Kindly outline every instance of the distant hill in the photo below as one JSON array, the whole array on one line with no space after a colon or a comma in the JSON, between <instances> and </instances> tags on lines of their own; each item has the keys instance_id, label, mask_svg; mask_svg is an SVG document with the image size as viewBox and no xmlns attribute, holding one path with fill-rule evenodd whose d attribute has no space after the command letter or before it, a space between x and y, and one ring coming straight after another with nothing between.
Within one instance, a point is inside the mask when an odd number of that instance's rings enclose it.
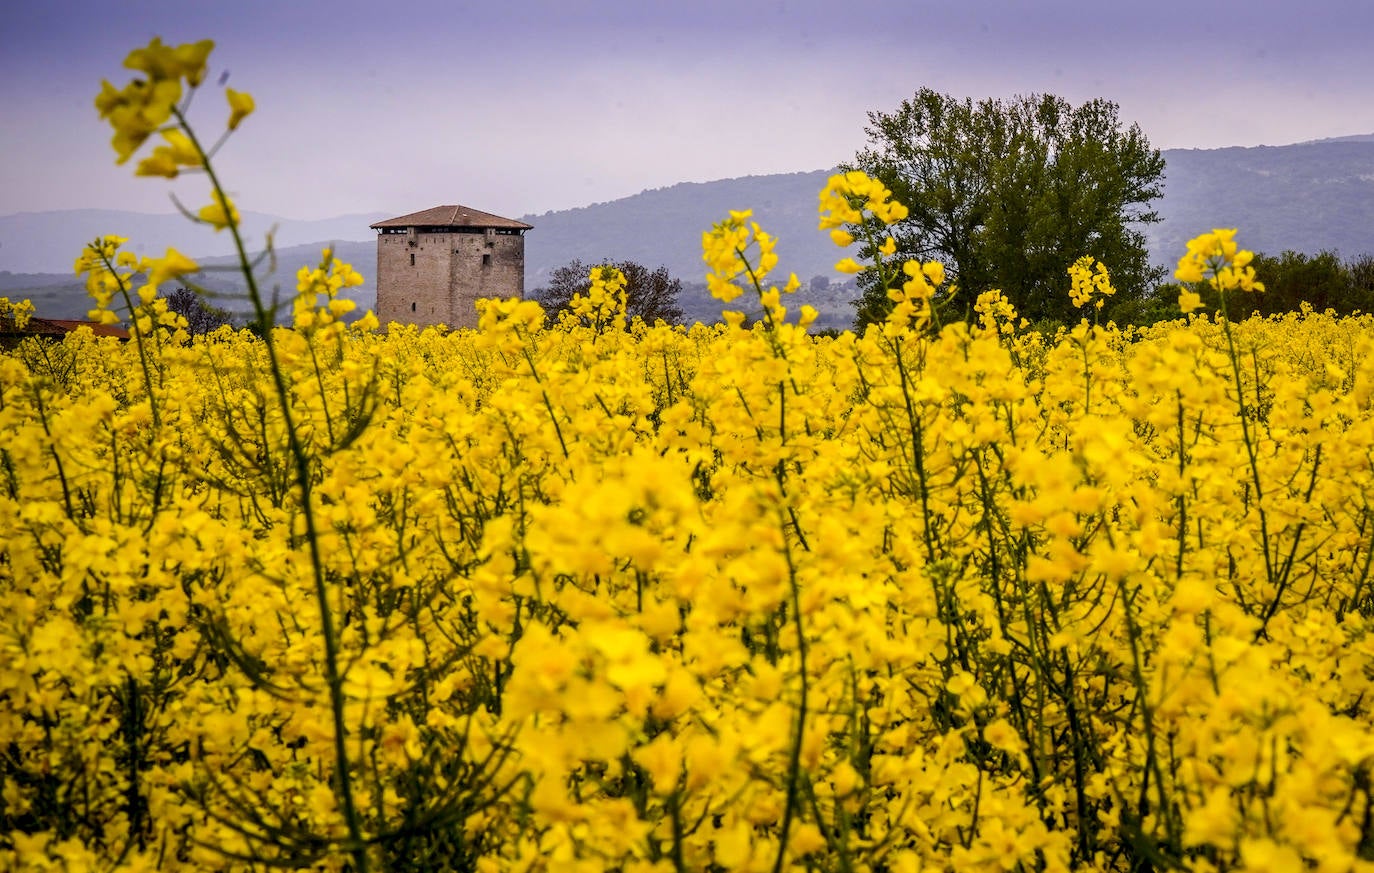
<instances>
[{"instance_id":1,"label":"distant hill","mask_svg":"<svg viewBox=\"0 0 1374 873\"><path fill-rule=\"evenodd\" d=\"M1339 142L1374 142L1374 134L1361 134L1327 138L1305 141L1304 145L1311 144Z\"/></svg>"},{"instance_id":2,"label":"distant hill","mask_svg":"<svg viewBox=\"0 0 1374 873\"><path fill-rule=\"evenodd\" d=\"M777 238L780 273L773 280L782 285L790 271L797 274L804 287L788 304L794 310L806 303L821 312L816 328L845 328L853 322L853 309L849 301L858 295L851 279L833 271L840 253L817 223L818 194L833 170L754 176L703 183L682 183L606 203L520 218L536 228L526 234L526 288L529 293L545 284L551 271L576 259L588 263L629 259L653 268L663 265L686 285L680 304L688 320L715 321L724 307L705 292L701 234L734 210L749 209L762 228ZM748 299L740 299L731 307L748 309Z\"/></svg>"},{"instance_id":3,"label":"distant hill","mask_svg":"<svg viewBox=\"0 0 1374 873\"><path fill-rule=\"evenodd\" d=\"M845 326L852 320L853 287L832 269L840 253L816 226L816 198L830 171L820 170L675 185L588 207L520 217L535 228L526 237L526 290L532 294L554 269L571 261L634 260L653 268L663 264L689 288L680 304L691 318L712 319L722 307L704 293L700 235L733 209L753 209L755 219L778 238L779 269L796 273L806 286L793 303L810 303L823 313L819 326ZM1287 248L1310 254L1333 249L1347 258L1374 251L1374 135L1360 135L1278 147L1166 150L1165 195L1156 205L1164 220L1144 229L1154 262L1171 268L1192 236L1215 227L1238 227L1243 246L1276 255ZM155 216L98 210L0 216L0 295L32 298L40 315L55 318L82 316L89 305L69 266L84 242L101 233L115 232L143 242L145 254L160 253L170 244L209 267L229 265L227 236L191 224L178 214ZM296 269L317 261L324 242L335 239L337 255L355 266L367 283L349 294L365 309L375 301L375 240L368 225L387 216L380 214L346 216L319 222L296 222L250 213L245 215L249 239L260 243L267 228L276 223L278 268L266 289L278 287L283 300L294 294ZM200 278L208 288L227 294L216 303L237 312L246 308L236 276L211 270Z\"/></svg>"},{"instance_id":4,"label":"distant hill","mask_svg":"<svg viewBox=\"0 0 1374 873\"><path fill-rule=\"evenodd\" d=\"M526 215L519 219L536 227L527 234L527 287L540 287L550 271L571 261L631 260L653 267L664 264L674 276L693 282L702 280L701 234L734 210L752 209L754 220L777 239L780 268L796 273L804 281L818 274L834 276L835 248L826 233L817 229L817 196L832 171L821 171L746 177L703 183L683 183L610 202L540 215Z\"/></svg>"},{"instance_id":5,"label":"distant hill","mask_svg":"<svg viewBox=\"0 0 1374 873\"><path fill-rule=\"evenodd\" d=\"M193 257L227 256L234 253L232 238L225 232L216 233L178 213L154 214L98 209L81 209L46 212L29 212L0 216L0 270L18 273L56 273L69 271L84 245L102 235L117 235L129 239L126 248L140 255L162 255L169 246ZM245 211L242 216L245 239L259 246L270 229L276 228L275 241L278 248L331 240L370 241L375 237L368 225L392 216L380 213L347 215L322 220L304 221Z\"/></svg>"},{"instance_id":6,"label":"distant hill","mask_svg":"<svg viewBox=\"0 0 1374 873\"><path fill-rule=\"evenodd\" d=\"M1158 263L1173 266L1189 238L1214 227L1239 227L1238 239L1245 248L1277 255L1287 249L1310 254L1333 249L1346 258L1374 252L1374 139L1374 135L1288 146L1166 151L1165 192L1158 209L1165 220L1145 230L1153 259Z\"/></svg>"},{"instance_id":7,"label":"distant hill","mask_svg":"<svg viewBox=\"0 0 1374 873\"><path fill-rule=\"evenodd\" d=\"M58 319L84 319L92 305L80 279L72 273L17 273L0 271L0 295L15 299L31 299L39 316ZM196 257L203 271L190 277L191 282L209 293L210 302L245 321L251 309L235 256ZM302 266L318 264L324 244L319 242L275 249L277 269L262 283L261 290L266 301L290 302L296 291L296 273ZM372 308L375 302L375 240L363 242L340 242L332 244L336 257L353 265L364 278L364 285L346 290L344 296L357 302L361 311ZM164 290L170 291L176 286L170 283ZM259 274L265 274L265 263Z\"/></svg>"}]
</instances>

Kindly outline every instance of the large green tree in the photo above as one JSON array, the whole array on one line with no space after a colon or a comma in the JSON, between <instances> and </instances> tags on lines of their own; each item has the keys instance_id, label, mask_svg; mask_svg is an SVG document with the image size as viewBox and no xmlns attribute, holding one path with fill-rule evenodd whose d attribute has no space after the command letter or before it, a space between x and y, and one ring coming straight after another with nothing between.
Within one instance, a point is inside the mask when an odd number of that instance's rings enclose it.
<instances>
[{"instance_id":1,"label":"large green tree","mask_svg":"<svg viewBox=\"0 0 1374 873\"><path fill-rule=\"evenodd\" d=\"M681 281L672 277L665 265L652 270L636 262L607 260L598 264L616 267L624 274L627 316L633 318L638 316L651 325L659 318L669 324L682 324L686 316L676 301L683 288ZM542 304L551 321L556 318L559 311L567 307L575 295L587 293L591 286L590 273L592 266L576 260L555 269L550 273L548 283L535 291L533 296Z\"/></svg>"},{"instance_id":2,"label":"large green tree","mask_svg":"<svg viewBox=\"0 0 1374 873\"><path fill-rule=\"evenodd\" d=\"M908 218L891 227L899 257L941 261L961 291L955 311L965 312L980 291L999 288L1025 318L1069 322L1079 317L1069 300L1067 267L1081 255L1091 255L1108 266L1121 304L1146 296L1164 273L1150 264L1142 226L1160 219L1149 203L1160 196L1164 162L1137 125L1122 126L1116 104L1098 98L1076 107L1054 95L1037 95L973 103L923 88L892 113L869 112L868 143L851 165L882 181L910 211ZM883 318L891 305L874 272L860 275L859 326Z\"/></svg>"}]
</instances>

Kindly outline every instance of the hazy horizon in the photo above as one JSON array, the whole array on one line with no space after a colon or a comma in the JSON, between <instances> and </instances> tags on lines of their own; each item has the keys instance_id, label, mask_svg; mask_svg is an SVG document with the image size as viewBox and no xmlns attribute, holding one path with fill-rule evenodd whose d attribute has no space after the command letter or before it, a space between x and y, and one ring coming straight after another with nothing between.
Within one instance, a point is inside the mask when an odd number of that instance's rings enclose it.
<instances>
[{"instance_id":1,"label":"hazy horizon","mask_svg":"<svg viewBox=\"0 0 1374 873\"><path fill-rule=\"evenodd\" d=\"M8 4L0 12L0 87L4 102L0 214L88 207L169 212L169 189L195 209L209 198L204 179L135 179L132 165L118 167L92 103L103 77L121 85L130 77L122 58L156 34L173 43L215 39L210 72L191 118L207 135L221 130L227 111L217 80L254 95L259 108L230 139L216 162L241 208L302 220L353 213L400 214L454 201L503 215L535 214L607 201L683 181L703 181L832 167L863 145L867 111L890 111L922 86L976 99L1048 91L1074 102L1108 98L1161 149L1281 144L1374 131L1367 95L1374 90L1374 57L1364 39L1374 28L1374 4L1351 0L1297 6L1281 2L1158 2L1131 6L1079 0L849 3L842 14L821 0L702 0L691 5L533 0L519 4L330 2L209 4L134 0L118 5L75 2Z\"/></svg>"}]
</instances>

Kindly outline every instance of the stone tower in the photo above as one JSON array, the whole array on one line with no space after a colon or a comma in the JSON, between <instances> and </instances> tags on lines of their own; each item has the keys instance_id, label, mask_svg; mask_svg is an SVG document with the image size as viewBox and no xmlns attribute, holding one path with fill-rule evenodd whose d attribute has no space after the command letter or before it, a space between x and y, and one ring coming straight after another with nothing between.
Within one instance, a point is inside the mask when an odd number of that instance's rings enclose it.
<instances>
[{"instance_id":1,"label":"stone tower","mask_svg":"<svg viewBox=\"0 0 1374 873\"><path fill-rule=\"evenodd\" d=\"M524 273L524 233L531 225L461 206L446 205L386 220L370 226L377 231L376 314L383 326L393 321L426 326L444 323L451 327L476 327L476 299L488 297L523 297Z\"/></svg>"}]
</instances>

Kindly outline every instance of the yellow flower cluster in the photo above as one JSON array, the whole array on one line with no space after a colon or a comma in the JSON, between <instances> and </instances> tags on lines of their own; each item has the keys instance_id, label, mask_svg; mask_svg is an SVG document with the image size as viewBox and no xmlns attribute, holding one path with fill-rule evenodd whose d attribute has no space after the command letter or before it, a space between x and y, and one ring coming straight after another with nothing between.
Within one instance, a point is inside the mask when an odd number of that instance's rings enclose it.
<instances>
[{"instance_id":1,"label":"yellow flower cluster","mask_svg":"<svg viewBox=\"0 0 1374 873\"><path fill-rule=\"evenodd\" d=\"M567 309L567 316L590 326L599 332L614 328L624 328L626 321L626 278L620 270L612 266L593 267L590 274L591 284L586 293L574 295Z\"/></svg>"},{"instance_id":2,"label":"yellow flower cluster","mask_svg":"<svg viewBox=\"0 0 1374 873\"><path fill-rule=\"evenodd\" d=\"M1016 309L998 289L981 293L974 305L974 311L978 316L979 323L982 329L1008 335L1013 334L1018 326Z\"/></svg>"},{"instance_id":3,"label":"yellow flower cluster","mask_svg":"<svg viewBox=\"0 0 1374 873\"><path fill-rule=\"evenodd\" d=\"M894 200L892 193L879 181L860 171L852 170L831 177L819 195L820 230L829 230L833 242L840 247L846 247L854 241L854 236L844 227L858 225L867 229L870 218L888 226L907 217L908 211L904 205ZM845 258L835 265L837 270L847 273L859 273L863 268L854 258ZM896 250L895 240L889 236L874 248L883 255L893 255Z\"/></svg>"},{"instance_id":4,"label":"yellow flower cluster","mask_svg":"<svg viewBox=\"0 0 1374 873\"><path fill-rule=\"evenodd\" d=\"M130 252L119 250L128 239L115 236L99 237L85 248L74 264L74 272L85 277L85 286L96 305L87 316L103 324L115 324L121 320L115 309L118 294L132 323L132 330L151 334L154 324L174 329L185 326L176 315L167 310L165 301L157 296L161 285L198 270L198 264L170 247L163 258L141 258ZM133 283L140 278L144 280L136 292L138 303L134 304Z\"/></svg>"},{"instance_id":5,"label":"yellow flower cluster","mask_svg":"<svg viewBox=\"0 0 1374 873\"><path fill-rule=\"evenodd\" d=\"M197 216L200 221L210 225L216 231L231 227L237 227L240 222L240 216L237 209L227 194L220 190L214 190L211 196L212 202L198 211Z\"/></svg>"},{"instance_id":6,"label":"yellow flower cluster","mask_svg":"<svg viewBox=\"0 0 1374 873\"><path fill-rule=\"evenodd\" d=\"M332 249L325 248L320 262L315 268L303 267L297 272L297 293L293 305L293 326L300 330L332 329L335 334L343 328L339 319L356 308L356 302L337 296L342 289L362 285L365 280L352 266L335 258ZM368 313L363 324L357 325L361 329L373 329L379 326L374 315Z\"/></svg>"},{"instance_id":7,"label":"yellow flower cluster","mask_svg":"<svg viewBox=\"0 0 1374 873\"><path fill-rule=\"evenodd\" d=\"M1186 286L1199 284L1205 280L1220 295L1224 305L1226 292L1238 289L1247 292L1264 292L1264 284L1256 280L1254 268L1251 264L1253 252L1239 249L1235 239L1236 229L1216 229L1189 241L1186 254L1179 260L1174 277L1186 285L1179 297L1179 306L1186 315L1202 307L1201 295Z\"/></svg>"},{"instance_id":8,"label":"yellow flower cluster","mask_svg":"<svg viewBox=\"0 0 1374 873\"><path fill-rule=\"evenodd\" d=\"M721 296L754 288L766 318L691 329L623 322L622 277L599 268L580 310L551 327L534 301L482 300L477 331L340 328L355 271L330 257L300 272L292 327L191 338L149 323L127 345L80 330L58 344L27 340L0 357L0 870L152 870L711 871L1372 871L1374 740L1374 316L1340 319L1311 311L1269 320L1190 319L1128 333L1083 323L1050 339L1023 329L1001 294L980 294L977 321L932 329L919 315L945 279L939 264L905 264L897 317L857 335L813 339L762 281L775 266L772 237L735 212L702 239ZM97 299L127 295L143 266L102 237L77 262ZM841 175L827 215L897 215L882 190ZM1243 288L1243 255L1216 237L1192 246L1214 278L1225 268Z\"/></svg>"},{"instance_id":9,"label":"yellow flower cluster","mask_svg":"<svg viewBox=\"0 0 1374 873\"><path fill-rule=\"evenodd\" d=\"M1104 298L1114 295L1116 289L1112 286L1106 265L1096 261L1092 256L1085 255L1076 260L1067 270L1071 283L1070 297L1074 306L1081 307L1093 302L1096 308L1100 310L1105 302Z\"/></svg>"},{"instance_id":10,"label":"yellow flower cluster","mask_svg":"<svg viewBox=\"0 0 1374 873\"><path fill-rule=\"evenodd\" d=\"M114 131L112 143L121 164L128 160L150 135L170 122L183 95L183 79L189 88L196 88L204 78L208 57L214 45L213 41L206 40L174 47L165 45L155 37L147 47L133 50L126 59L125 67L145 73L145 78L132 79L123 89L117 89L107 81L103 81L100 94L96 97L95 104L101 118L109 121Z\"/></svg>"},{"instance_id":11,"label":"yellow flower cluster","mask_svg":"<svg viewBox=\"0 0 1374 873\"><path fill-rule=\"evenodd\" d=\"M294 424L275 410L262 342L243 332L155 346L157 425L135 348L77 333L42 356L22 348L0 359L0 410L5 428L0 567L0 721L13 745L4 762L0 867L33 870L85 862L113 869L251 869L250 862L342 864L350 846L339 778L347 773L371 863L380 870L444 852L479 869L820 869L1127 869L1149 853L1187 870L1243 870L1277 857L1319 869L1363 869L1364 775L1373 760L1369 555L1374 321L1310 314L1235 326L1248 365L1241 413L1220 323L1164 324L1132 338L1086 325L1052 343L1012 330L1004 300L983 296L987 325L813 340L790 325L606 330L568 322L550 329L530 301L489 302L480 333L350 331L325 340L330 307L276 335ZM313 594L321 579L332 604L343 708L330 714L326 631ZM293 431L309 457L312 540L289 463ZM302 271L302 293L346 286L346 266Z\"/></svg>"},{"instance_id":12,"label":"yellow flower cluster","mask_svg":"<svg viewBox=\"0 0 1374 873\"><path fill-rule=\"evenodd\" d=\"M911 330L922 331L931 321L933 313L931 303L939 287L944 281L943 265L937 262L921 263L913 259L902 264L903 273L907 278L900 287L888 288L887 297L895 303L887 317L885 331L891 336L899 335Z\"/></svg>"},{"instance_id":13,"label":"yellow flower cluster","mask_svg":"<svg viewBox=\"0 0 1374 873\"><path fill-rule=\"evenodd\" d=\"M204 160L199 150L191 140L182 132L173 128L167 128L159 131L167 144L155 147L152 154L140 162L136 171L138 175L175 178L183 167L198 168L203 166Z\"/></svg>"},{"instance_id":14,"label":"yellow flower cluster","mask_svg":"<svg viewBox=\"0 0 1374 873\"><path fill-rule=\"evenodd\" d=\"M7 297L0 296L0 323L8 322L12 326L22 330L29 322L35 310L34 306L30 300L24 300L12 301Z\"/></svg>"},{"instance_id":15,"label":"yellow flower cluster","mask_svg":"<svg viewBox=\"0 0 1374 873\"><path fill-rule=\"evenodd\" d=\"M909 213L907 207L894 200L892 193L879 181L860 171L855 170L832 176L819 194L821 222L821 229L839 229L848 224L862 223L864 211L889 225L906 218Z\"/></svg>"},{"instance_id":16,"label":"yellow flower cluster","mask_svg":"<svg viewBox=\"0 0 1374 873\"><path fill-rule=\"evenodd\" d=\"M730 211L728 218L716 224L702 236L703 258L708 267L707 287L713 297L728 304L746 291L742 282L760 290L767 277L777 265L778 257L775 252L776 239L761 228L757 222L750 221L752 210ZM794 276L790 276L785 290L790 292L801 286ZM751 250L757 250L756 260L750 261Z\"/></svg>"},{"instance_id":17,"label":"yellow flower cluster","mask_svg":"<svg viewBox=\"0 0 1374 873\"><path fill-rule=\"evenodd\" d=\"M224 140L205 150L183 115L182 99L202 84L214 42L207 40L171 47L154 37L148 46L130 51L124 66L143 73L145 78L134 78L121 90L105 80L94 102L101 118L109 122L114 131L112 142L119 163L124 163L156 132L165 141L137 166L137 175L176 178L184 168L205 171L209 158ZM233 203L212 175L211 203L197 212L200 219L218 229L237 225L240 217ZM232 132L256 108L252 95L226 88L226 96L230 110L225 133Z\"/></svg>"}]
</instances>

